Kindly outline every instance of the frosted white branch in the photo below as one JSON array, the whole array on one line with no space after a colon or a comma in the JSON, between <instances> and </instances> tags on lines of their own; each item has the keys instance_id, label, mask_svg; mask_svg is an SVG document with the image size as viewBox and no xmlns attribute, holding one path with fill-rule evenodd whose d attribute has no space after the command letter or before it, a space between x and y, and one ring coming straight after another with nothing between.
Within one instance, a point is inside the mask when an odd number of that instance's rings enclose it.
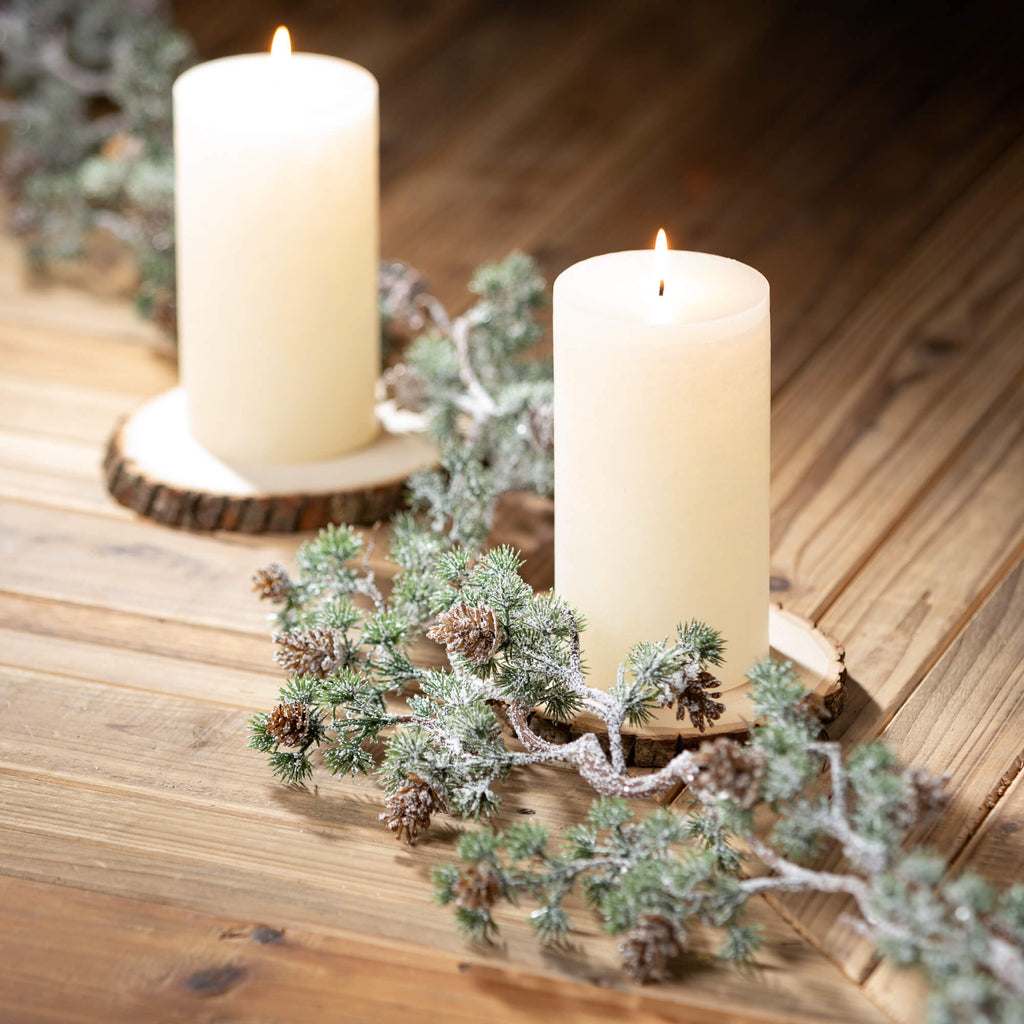
<instances>
[{"instance_id":1,"label":"frosted white branch","mask_svg":"<svg viewBox=\"0 0 1024 1024\"><path fill-rule=\"evenodd\" d=\"M822 754L829 762L832 787L828 825L830 833L842 844L844 852L848 858L870 872L876 873L885 869L889 863L885 847L880 843L873 843L865 840L850 828L847 810L847 779L840 746L836 743L815 743L807 745L809 752Z\"/></svg>"},{"instance_id":2,"label":"frosted white branch","mask_svg":"<svg viewBox=\"0 0 1024 1024\"><path fill-rule=\"evenodd\" d=\"M639 798L653 796L669 789L680 782L689 783L695 778L699 769L693 752L683 751L662 768L646 776L628 777L618 770L605 754L596 735L588 732L570 743L557 744L544 740L533 732L528 725L528 709L517 701L508 706L509 719L518 738L529 751L544 754L546 760L574 764L583 779L600 795L628 798Z\"/></svg>"},{"instance_id":3,"label":"frosted white branch","mask_svg":"<svg viewBox=\"0 0 1024 1024\"><path fill-rule=\"evenodd\" d=\"M881 938L920 942L921 936L910 932L907 928L880 916L871 901L871 888L865 879L853 874L844 875L805 868L784 858L755 837L747 837L752 851L777 874L742 880L740 886L742 891L751 895L771 891L814 891L830 893L844 893L853 897L863 919L844 915L843 922L874 943ZM987 964L992 973L1016 993L1024 996L1024 954L1019 947L996 936L989 936Z\"/></svg>"},{"instance_id":4,"label":"frosted white branch","mask_svg":"<svg viewBox=\"0 0 1024 1024\"><path fill-rule=\"evenodd\" d=\"M481 383L472 364L469 351L470 331L482 321L471 311L456 320L452 326L452 339L455 345L459 361L461 379L466 389L466 393L458 402L460 409L473 419L473 429L470 434L478 430L497 413L497 405L490 394Z\"/></svg>"}]
</instances>

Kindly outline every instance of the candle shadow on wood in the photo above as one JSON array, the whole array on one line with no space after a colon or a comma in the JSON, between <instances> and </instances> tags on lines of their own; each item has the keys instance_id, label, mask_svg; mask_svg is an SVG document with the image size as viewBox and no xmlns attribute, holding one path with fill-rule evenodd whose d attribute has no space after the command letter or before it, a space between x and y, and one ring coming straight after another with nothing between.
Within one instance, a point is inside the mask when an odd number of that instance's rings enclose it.
<instances>
[{"instance_id":1,"label":"candle shadow on wood","mask_svg":"<svg viewBox=\"0 0 1024 1024\"><path fill-rule=\"evenodd\" d=\"M537 591L549 590L554 585L554 500L529 492L523 491L502 495L495 512L494 525L487 541L488 546L511 545L521 552L525 560L521 572L525 580Z\"/></svg>"}]
</instances>

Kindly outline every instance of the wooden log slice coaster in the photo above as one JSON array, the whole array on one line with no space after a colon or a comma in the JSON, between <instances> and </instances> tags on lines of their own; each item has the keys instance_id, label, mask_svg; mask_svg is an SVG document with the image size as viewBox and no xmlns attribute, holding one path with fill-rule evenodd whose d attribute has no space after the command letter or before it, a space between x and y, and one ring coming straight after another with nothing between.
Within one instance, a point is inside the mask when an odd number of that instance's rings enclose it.
<instances>
[{"instance_id":1,"label":"wooden log slice coaster","mask_svg":"<svg viewBox=\"0 0 1024 1024\"><path fill-rule=\"evenodd\" d=\"M333 522L370 524L390 516L403 502L405 483L410 475L436 464L437 449L419 430L418 418L395 408L389 401L377 406L382 431L373 443L333 460L283 465L229 463L214 456L193 439L188 430L184 391L177 387L149 401L117 425L109 441L103 466L108 490L119 503L164 525L202 531L223 530L247 533L288 533L316 529Z\"/></svg>"},{"instance_id":2,"label":"wooden log slice coaster","mask_svg":"<svg viewBox=\"0 0 1024 1024\"><path fill-rule=\"evenodd\" d=\"M847 675L844 648L806 620L773 603L769 610L769 638L772 658L790 662L800 675L811 696L814 709L825 726L837 718L843 708ZM692 728L672 729L664 726L626 727L622 732L627 765L654 769L664 766L681 750L698 746L708 739L725 736L741 739L746 737L754 720L753 710L744 685L722 693L726 709L721 718L702 733ZM606 748L607 736L602 722L594 716L583 714L570 723L557 723L546 719L537 711L530 718L531 727L542 737L554 742L568 742L584 732L595 732Z\"/></svg>"}]
</instances>

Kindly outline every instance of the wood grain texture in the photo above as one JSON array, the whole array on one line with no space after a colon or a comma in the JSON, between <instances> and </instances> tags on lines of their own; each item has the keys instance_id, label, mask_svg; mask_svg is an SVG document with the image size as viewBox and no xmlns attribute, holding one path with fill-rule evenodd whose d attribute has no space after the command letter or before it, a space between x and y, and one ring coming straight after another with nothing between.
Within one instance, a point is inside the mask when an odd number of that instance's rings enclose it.
<instances>
[{"instance_id":1,"label":"wood grain texture","mask_svg":"<svg viewBox=\"0 0 1024 1024\"><path fill-rule=\"evenodd\" d=\"M990 792L988 802L991 808L984 821L958 856L952 867L952 872L971 871L979 873L997 884L1007 886L1021 882L1020 832L1024 826L1024 775L1021 770L1024 766L1024 755L1017 758L1012 779L1004 790L1000 787ZM1000 783L1006 782L1011 773L1007 771Z\"/></svg>"},{"instance_id":2,"label":"wood grain texture","mask_svg":"<svg viewBox=\"0 0 1024 1024\"><path fill-rule=\"evenodd\" d=\"M268 632L256 643L250 633L193 625L169 618L157 621L133 611L123 612L71 602L61 602L0 591L0 621L4 628L23 637L29 651L37 651L37 657L23 662L11 659L12 647L7 647L8 656L0 659L2 663L47 669L52 667L47 656L60 640L95 646L99 665L105 652L125 651L157 656L167 660L179 659L246 671L278 674L271 661L272 646Z\"/></svg>"},{"instance_id":3,"label":"wood grain texture","mask_svg":"<svg viewBox=\"0 0 1024 1024\"><path fill-rule=\"evenodd\" d=\"M266 635L266 614L248 594L253 569L274 561L289 562L299 541L275 539L251 548L222 539L153 529L144 522L83 515L72 516L56 510L8 502L0 506L0 558L4 560L3 589L27 595L150 615L155 618L170 616L190 623ZM244 601L226 600L228 594L246 594Z\"/></svg>"},{"instance_id":4,"label":"wood grain texture","mask_svg":"<svg viewBox=\"0 0 1024 1024\"><path fill-rule=\"evenodd\" d=\"M4 318L0 323L0 366L5 377L82 387L101 392L112 390L119 394L147 398L171 386L175 380L174 359L130 340L104 336L94 337L82 331L71 331L12 324L5 308ZM49 295L31 292L37 305L45 309L51 306ZM0 233L0 251L18 245L17 240ZM79 292L85 299L89 298L90 292Z\"/></svg>"},{"instance_id":5,"label":"wood grain texture","mask_svg":"<svg viewBox=\"0 0 1024 1024\"><path fill-rule=\"evenodd\" d=\"M1020 724L1024 711L1024 570L1018 553L1017 566L988 599L920 685L903 700L891 721L878 723L878 735L896 751L905 764L919 764L937 774L947 771L952 804L940 820L916 831L908 841L929 845L951 861L956 857L1021 770ZM849 901L805 895L780 901L790 919L860 982L877 962L871 948L838 920L850 907ZM864 708L855 720L855 728L862 733L879 710ZM1018 461L1024 472L1024 443Z\"/></svg>"},{"instance_id":6,"label":"wood grain texture","mask_svg":"<svg viewBox=\"0 0 1024 1024\"><path fill-rule=\"evenodd\" d=\"M429 842L409 852L379 826L380 793L363 779L314 791L280 788L267 780L258 754L236 755L245 731L246 713L187 696L162 695L7 669L4 673L5 691L19 709L19 733L0 742L0 791L7 816L0 834L0 854L9 874L197 910L212 905L235 917L258 905L262 918L284 928L301 921L332 932L343 921L345 930L400 943L408 939L409 918L415 916L418 942L463 958L515 962L546 974L548 970L519 912L503 914L503 946L490 952L467 949L452 930L448 911L429 907L429 870L451 858L451 838L465 826L439 820ZM763 960L763 1011L768 1019L787 1013L843 1020L843 1013L865 1011L863 1000L847 994L836 971L763 909L754 911L773 935L773 952ZM590 798L567 770L552 767L509 788L506 821L518 820L519 809L528 806L559 830L577 817ZM567 958L561 970L622 990L608 944L588 921L584 907L574 902L584 957ZM736 999L747 983L731 972L698 973L686 985L700 996ZM806 963L808 994L797 995L782 964ZM670 1017L680 991L668 988L651 995ZM25 734L38 738L27 761L18 754ZM50 696L45 704L35 699L42 689ZM191 737L183 759L182 736Z\"/></svg>"},{"instance_id":7,"label":"wood grain texture","mask_svg":"<svg viewBox=\"0 0 1024 1024\"><path fill-rule=\"evenodd\" d=\"M780 595L792 608L814 618L821 614L903 513L925 492L1024 365L1024 351L1017 331L1024 305L1024 193L1017 186L1024 175L1024 142L1016 146L912 249L890 279L871 295L774 402L772 426L772 486L773 572L785 583Z\"/></svg>"},{"instance_id":8,"label":"wood grain texture","mask_svg":"<svg viewBox=\"0 0 1024 1024\"><path fill-rule=\"evenodd\" d=\"M687 1004L668 1004L651 991L617 992L562 978L550 971L540 976L495 961L369 939L359 934L266 924L273 917L249 918L215 912L188 912L162 906L148 906L145 924L141 926L137 901L7 878L0 885L10 924L0 938L6 969L0 981L0 1001L17 1013L19 1024L83 1019L145 1024L175 1019L204 1022L231 1020L320 1021L341 1011L351 1024L374 1024L393 1015L397 1006L411 1019L463 1022L556 1020L570 1024L628 1019L643 1024L667 1021L698 1024L711 1016L725 1023L811 1020L790 1009L750 1008L724 998L693 993ZM834 1007L822 1004L820 1021L846 1021L852 1012L865 1021L883 1020L868 1004L846 1001ZM71 970L56 970L44 937L56 933L82 951Z\"/></svg>"},{"instance_id":9,"label":"wood grain texture","mask_svg":"<svg viewBox=\"0 0 1024 1024\"><path fill-rule=\"evenodd\" d=\"M825 629L846 638L848 667L858 686L850 686L850 713L842 724L842 736L848 742L864 740L886 727L951 641L984 604L993 586L1020 562L1024 540L1024 507L1018 499L1024 475L1024 384L1022 380L952 463L935 486L892 532L823 618Z\"/></svg>"},{"instance_id":10,"label":"wood grain texture","mask_svg":"<svg viewBox=\"0 0 1024 1024\"><path fill-rule=\"evenodd\" d=\"M664 225L677 246L719 251L757 265L772 282L774 326L773 507L775 596L843 640L852 677L847 708L830 731L847 743L881 734L907 759L953 771L953 813L927 836L953 861L1011 881L1024 855L1019 742L1024 482L1024 252L1023 15L1009 0L957 5L722 0L489 4L483 0L393 0L370 4L177 1L174 9L206 57L261 47L283 20L300 46L360 60L381 80L384 252L418 263L453 310L465 304L468 271L518 244L535 252L549 275L593 253L644 245ZM0 234L0 928L0 1018L18 1021L298 1021L337 1015L384 1024L405 1019L869 1022L918 1019L921 993L833 925L834 905L812 901L751 908L769 943L749 977L697 958L667 987L638 991L615 970L614 944L577 903L578 946L542 954L518 911L504 915L504 941L491 949L466 947L428 897L430 868L449 859L462 824L439 818L423 846L409 852L379 827L380 793L364 780L293 789L274 785L258 755L243 750L247 714L267 704L277 688L266 611L249 591L252 571L270 561L290 562L298 540L178 534L135 519L105 496L98 466L113 422L175 381L156 334L110 293L128 282L119 268L96 293L27 277L19 243ZM527 771L507 787L505 822L532 810L557 833L582 816L589 797L569 770ZM502 501L493 537L524 549L533 585L552 585L551 504L521 495ZM372 564L386 574L384 534Z\"/></svg>"}]
</instances>

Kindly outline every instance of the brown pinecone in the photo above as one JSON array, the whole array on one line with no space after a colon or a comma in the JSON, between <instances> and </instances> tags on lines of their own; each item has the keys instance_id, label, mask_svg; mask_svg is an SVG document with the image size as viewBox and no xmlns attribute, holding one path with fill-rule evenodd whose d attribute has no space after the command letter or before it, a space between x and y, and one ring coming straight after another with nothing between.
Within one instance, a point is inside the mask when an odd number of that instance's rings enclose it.
<instances>
[{"instance_id":1,"label":"brown pinecone","mask_svg":"<svg viewBox=\"0 0 1024 1024\"><path fill-rule=\"evenodd\" d=\"M690 784L693 791L704 800L711 801L726 798L735 801L740 807L749 808L757 801L765 768L765 757L762 751L746 746L727 738L721 738L701 746L693 757L701 768L700 775Z\"/></svg>"},{"instance_id":2,"label":"brown pinecone","mask_svg":"<svg viewBox=\"0 0 1024 1024\"><path fill-rule=\"evenodd\" d=\"M502 628L494 609L482 604L474 608L461 601L438 615L436 624L427 631L427 636L443 645L449 654L459 654L475 665L484 665L492 659L502 641Z\"/></svg>"},{"instance_id":3,"label":"brown pinecone","mask_svg":"<svg viewBox=\"0 0 1024 1024\"><path fill-rule=\"evenodd\" d=\"M676 719L683 720L688 714L693 727L704 733L709 724L719 719L726 708L724 704L716 699L721 696L721 690L715 689L721 685L719 680L709 672L701 670L690 677L686 675L677 696Z\"/></svg>"},{"instance_id":4,"label":"brown pinecone","mask_svg":"<svg viewBox=\"0 0 1024 1024\"><path fill-rule=\"evenodd\" d=\"M299 747L305 739L309 726L309 712L307 706L300 701L276 704L269 718L266 731L282 746Z\"/></svg>"},{"instance_id":5,"label":"brown pinecone","mask_svg":"<svg viewBox=\"0 0 1024 1024\"><path fill-rule=\"evenodd\" d=\"M121 131L108 136L101 145L100 152L103 157L109 160L135 160L145 152L145 145L141 139L127 132Z\"/></svg>"},{"instance_id":6,"label":"brown pinecone","mask_svg":"<svg viewBox=\"0 0 1024 1024\"><path fill-rule=\"evenodd\" d=\"M387 398L393 400L398 408L420 413L425 407L424 385L422 379L404 363L398 363L384 371L382 378Z\"/></svg>"},{"instance_id":7,"label":"brown pinecone","mask_svg":"<svg viewBox=\"0 0 1024 1024\"><path fill-rule=\"evenodd\" d=\"M949 776L945 774L936 776L919 766L913 765L904 772L904 779L909 784L910 792L909 804L914 821L925 820L942 814L948 806L950 798L945 788Z\"/></svg>"},{"instance_id":8,"label":"brown pinecone","mask_svg":"<svg viewBox=\"0 0 1024 1024\"><path fill-rule=\"evenodd\" d=\"M291 581L285 568L276 562L257 571L253 577L253 590L259 594L260 600L266 599L276 602L285 600L291 588Z\"/></svg>"},{"instance_id":9,"label":"brown pinecone","mask_svg":"<svg viewBox=\"0 0 1024 1024\"><path fill-rule=\"evenodd\" d=\"M322 678L329 676L332 671L345 662L344 631L332 628L316 627L274 634L272 639L280 648L274 655L275 660L285 671Z\"/></svg>"},{"instance_id":10,"label":"brown pinecone","mask_svg":"<svg viewBox=\"0 0 1024 1024\"><path fill-rule=\"evenodd\" d=\"M407 780L385 799L385 811L378 816L396 836L399 840L403 839L410 845L415 844L420 834L429 827L431 814L446 810L444 802L426 781L414 774L410 774Z\"/></svg>"},{"instance_id":11,"label":"brown pinecone","mask_svg":"<svg viewBox=\"0 0 1024 1024\"><path fill-rule=\"evenodd\" d=\"M501 894L501 884L497 873L491 865L484 862L469 867L460 874L454 886L455 900L457 906L474 911L489 910L494 906Z\"/></svg>"},{"instance_id":12,"label":"brown pinecone","mask_svg":"<svg viewBox=\"0 0 1024 1024\"><path fill-rule=\"evenodd\" d=\"M486 605L471 607L463 602L459 602L440 615L436 624L427 632L427 636L445 646L449 655L456 654L478 665L486 664L494 656L501 642L501 629L496 613Z\"/></svg>"},{"instance_id":13,"label":"brown pinecone","mask_svg":"<svg viewBox=\"0 0 1024 1024\"><path fill-rule=\"evenodd\" d=\"M649 913L641 915L618 947L623 969L633 980L641 984L662 979L666 976L668 961L686 950L686 936L681 926L662 914Z\"/></svg>"}]
</instances>

